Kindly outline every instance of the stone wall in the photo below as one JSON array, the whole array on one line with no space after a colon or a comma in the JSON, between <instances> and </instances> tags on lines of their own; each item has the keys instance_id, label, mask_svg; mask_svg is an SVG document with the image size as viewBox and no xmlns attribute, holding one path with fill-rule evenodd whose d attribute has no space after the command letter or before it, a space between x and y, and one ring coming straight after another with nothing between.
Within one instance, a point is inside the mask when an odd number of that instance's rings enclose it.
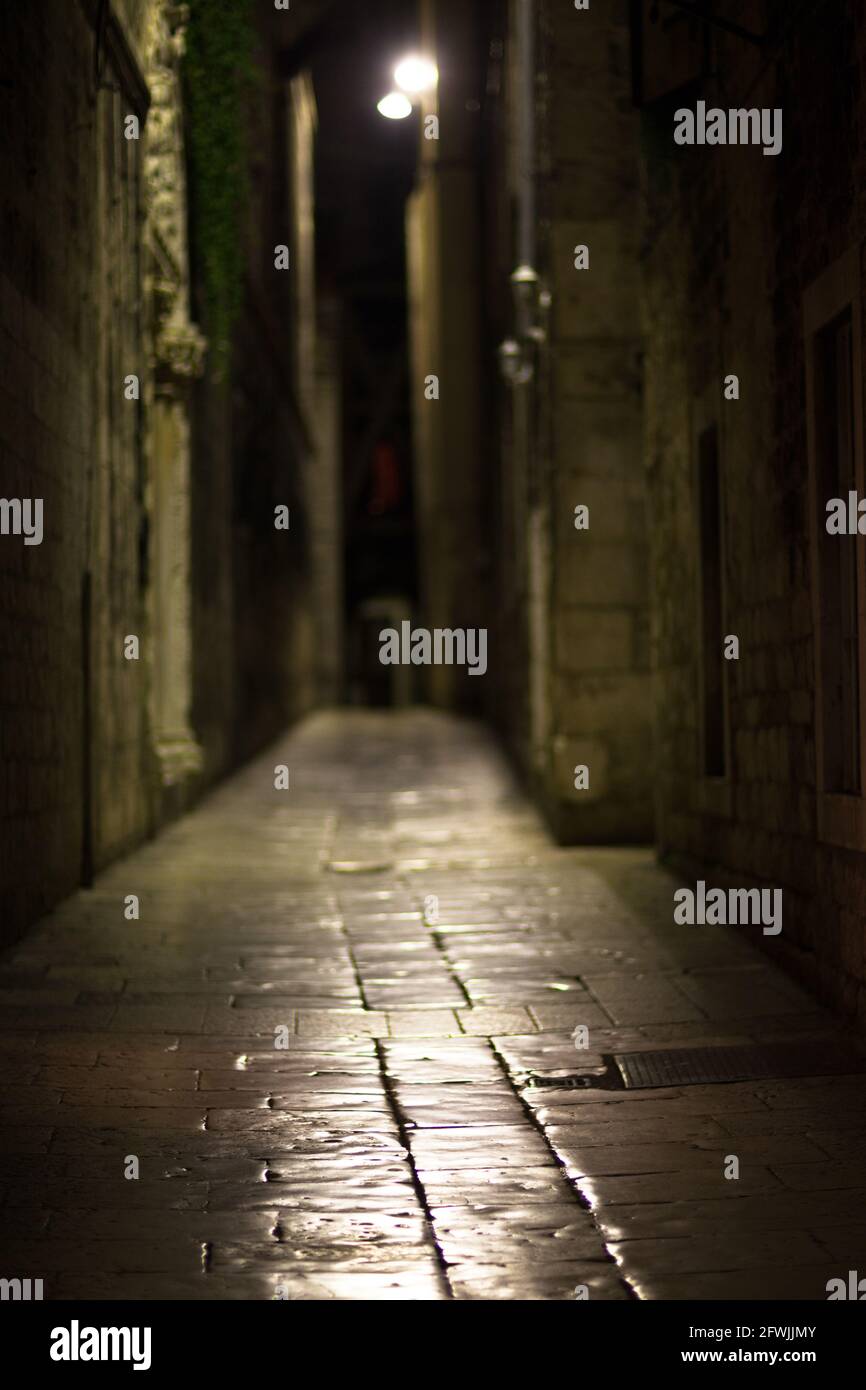
<instances>
[{"instance_id":1,"label":"stone wall","mask_svg":"<svg viewBox=\"0 0 866 1390\"><path fill-rule=\"evenodd\" d=\"M583 12L552 3L542 6L542 63L551 84L541 154L545 272L552 295L550 326L550 520L552 630L550 638L550 740L545 792L557 830L570 841L651 839L647 535L641 442L642 366L637 228L638 126L631 104L628 6L612 2ZM574 788L574 767L588 767L589 789ZM575 507L588 507L588 529L575 529ZM587 247L588 269L576 269L576 248Z\"/></svg>"},{"instance_id":2,"label":"stone wall","mask_svg":"<svg viewBox=\"0 0 866 1390\"><path fill-rule=\"evenodd\" d=\"M0 9L0 49L4 56L4 137L0 163L0 333L5 368L0 386L0 444L3 499L43 499L43 543L26 547L20 535L0 535L0 937L14 939L31 920L185 805L204 786L277 733L317 698L302 475L313 444L299 401L291 292L274 267L274 244L295 241L296 206L286 154L292 108L269 40L270 6L257 9L263 24L250 110L256 156L247 232L249 266L236 345L237 379L219 384L207 364L206 310L189 257L180 77L184 8L157 0L101 6L92 0L45 0L41 5ZM293 129L308 158L314 130L308 114ZM291 532L275 531L274 506L291 504ZM126 139L125 122L133 114L140 122L139 138ZM139 640L139 660L126 659L125 638Z\"/></svg>"},{"instance_id":3,"label":"stone wall","mask_svg":"<svg viewBox=\"0 0 866 1390\"><path fill-rule=\"evenodd\" d=\"M497 578L500 612L491 616L511 659L500 664L491 708L547 813L554 832L564 841L650 840L652 833L646 516L641 433L641 335L637 254L638 121L630 100L628 5L618 2L581 11L543 0L530 8L535 47L531 168L523 170L519 136L523 98L519 78L522 0L511 0L499 23L505 43L494 81L499 101L488 106L486 172L486 261L501 282L485 287L489 328L519 347L527 379L499 393L498 484L493 506L499 532ZM514 235L529 178L535 197L535 247L528 252ZM509 278L529 253L539 280L528 288L528 327ZM588 508L588 529L575 529L575 508ZM588 269L576 269L578 246L588 248ZM588 786L575 787L577 766L587 767Z\"/></svg>"},{"instance_id":4,"label":"stone wall","mask_svg":"<svg viewBox=\"0 0 866 1390\"><path fill-rule=\"evenodd\" d=\"M313 393L308 378L314 359L314 269L311 244L309 174L314 127L313 98L299 96L304 82L284 83L277 52L267 45L268 18L262 10L262 30L257 54L258 80L250 92L251 171L246 240L247 259L244 300L236 331L227 445L232 497L232 627L224 639L233 651L233 760L251 755L312 706L317 697L315 616L311 575L313 518L304 481L314 463ZM275 268L275 246L289 247L289 270ZM275 507L289 507L289 530L275 529Z\"/></svg>"},{"instance_id":5,"label":"stone wall","mask_svg":"<svg viewBox=\"0 0 866 1390\"><path fill-rule=\"evenodd\" d=\"M818 824L821 802L816 779L815 552L809 525L821 531L823 501L809 486L805 307L824 274L848 257L858 294L866 212L861 156L866 110L860 79L866 57L866 15L857 3L803 8L767 59L742 40L716 31L711 42L713 79L698 76L687 91L660 96L642 111L644 202L642 218L646 360L645 452L650 488L658 830L661 854L717 881L783 888L784 926L779 938L757 937L828 1000L861 1017L866 1013L866 843L855 833L846 844ZM724 633L740 637L740 660L724 662L725 775L708 776L702 711L701 544L697 503L700 436L714 426L717 432L722 504ZM679 147L673 141L674 110L702 99L711 106L783 109L783 150L771 157L755 146ZM729 16L756 34L789 14L786 7L743 2ZM731 373L739 377L739 400L725 399L724 380ZM832 632L833 614L822 617L823 632ZM839 538L838 544L862 547L863 540Z\"/></svg>"},{"instance_id":6,"label":"stone wall","mask_svg":"<svg viewBox=\"0 0 866 1390\"><path fill-rule=\"evenodd\" d=\"M411 386L422 627L467 629L483 626L487 615L490 537L483 486L484 425L481 418L480 259L478 183L479 127L475 49L480 33L477 11L458 0L420 0L423 51L441 58L438 92L426 98L422 115L439 118L438 138L426 138L421 124L418 183L406 209L411 337ZM441 707L481 708L483 680L456 666L434 665L423 670L424 698Z\"/></svg>"},{"instance_id":7,"label":"stone wall","mask_svg":"<svg viewBox=\"0 0 866 1390\"><path fill-rule=\"evenodd\" d=\"M123 660L123 637L143 633L142 528L143 522L141 421L137 404L123 400L123 375L136 370L140 307L137 223L142 177L140 143L123 140L121 115L135 109L141 93L128 91L124 74L105 52L103 75L117 90L94 93L94 33L83 6L49 2L33 8L4 7L0 19L0 42L5 70L2 199L3 252L0 282L4 370L0 393L0 437L4 497L42 497L46 531L41 545L24 547L19 537L0 536L0 610L3 634L2 710L3 936L17 935L30 916L80 881L83 859L103 859L144 833L149 821L143 762L143 733L147 694L142 665ZM85 755L85 719L93 736Z\"/></svg>"}]
</instances>

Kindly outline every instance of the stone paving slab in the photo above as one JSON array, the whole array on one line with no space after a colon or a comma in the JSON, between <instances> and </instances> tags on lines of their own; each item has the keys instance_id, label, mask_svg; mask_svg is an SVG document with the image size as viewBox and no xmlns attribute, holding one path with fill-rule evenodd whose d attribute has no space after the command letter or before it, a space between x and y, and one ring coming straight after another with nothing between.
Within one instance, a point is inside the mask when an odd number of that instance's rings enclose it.
<instances>
[{"instance_id":1,"label":"stone paving slab","mask_svg":"<svg viewBox=\"0 0 866 1390\"><path fill-rule=\"evenodd\" d=\"M420 710L385 714L355 711L316 716L214 793L201 806L57 908L0 959L0 1225L5 1277L43 1277L47 1298L385 1300L825 1298L825 1282L865 1263L866 1078L859 1074L626 1091L602 1088L613 1051L840 1038L844 1030L731 929L678 927L672 920L673 879L644 850L559 849L518 791L488 737L473 724ZM291 767L291 792L274 791L274 764ZM127 893L139 896L140 919L126 921L122 907ZM578 1051L571 1033L582 1023L590 1045ZM740 1176L724 1176L732 1156Z\"/></svg>"}]
</instances>

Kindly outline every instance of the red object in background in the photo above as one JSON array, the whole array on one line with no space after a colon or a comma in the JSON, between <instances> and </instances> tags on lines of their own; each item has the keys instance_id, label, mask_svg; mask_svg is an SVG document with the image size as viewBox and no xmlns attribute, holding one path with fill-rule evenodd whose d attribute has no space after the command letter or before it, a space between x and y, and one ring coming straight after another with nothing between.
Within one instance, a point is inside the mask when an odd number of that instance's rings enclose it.
<instances>
[{"instance_id":1,"label":"red object in background","mask_svg":"<svg viewBox=\"0 0 866 1390\"><path fill-rule=\"evenodd\" d=\"M379 515L396 510L402 498L402 483L398 458L396 450L390 442L379 442L374 446L372 464L372 493L367 512L373 515Z\"/></svg>"}]
</instances>

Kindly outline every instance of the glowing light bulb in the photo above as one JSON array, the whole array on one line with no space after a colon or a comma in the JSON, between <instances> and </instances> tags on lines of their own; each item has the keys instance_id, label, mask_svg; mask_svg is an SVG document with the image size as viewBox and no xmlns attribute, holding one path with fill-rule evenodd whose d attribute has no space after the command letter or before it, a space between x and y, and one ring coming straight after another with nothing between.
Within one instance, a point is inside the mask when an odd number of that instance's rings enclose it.
<instances>
[{"instance_id":1,"label":"glowing light bulb","mask_svg":"<svg viewBox=\"0 0 866 1390\"><path fill-rule=\"evenodd\" d=\"M412 114L412 105L406 96L398 92L391 92L378 103L377 109L383 117L393 120L402 120Z\"/></svg>"},{"instance_id":2,"label":"glowing light bulb","mask_svg":"<svg viewBox=\"0 0 866 1390\"><path fill-rule=\"evenodd\" d=\"M431 90L436 87L438 80L438 71L436 65L430 60L422 56L413 54L405 57L399 62L394 71L394 79L398 87L405 92L420 94Z\"/></svg>"}]
</instances>

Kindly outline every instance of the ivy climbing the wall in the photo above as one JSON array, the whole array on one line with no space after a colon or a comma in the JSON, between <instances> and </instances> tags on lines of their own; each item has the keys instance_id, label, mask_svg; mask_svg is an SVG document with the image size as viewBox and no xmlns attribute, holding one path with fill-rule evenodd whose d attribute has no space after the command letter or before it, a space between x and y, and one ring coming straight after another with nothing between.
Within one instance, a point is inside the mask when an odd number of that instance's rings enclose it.
<instances>
[{"instance_id":1,"label":"ivy climbing the wall","mask_svg":"<svg viewBox=\"0 0 866 1390\"><path fill-rule=\"evenodd\" d=\"M183 68L188 126L187 134L193 250L206 302L206 322L211 370L217 379L225 379L230 361L232 329L241 305L244 270L243 222L248 186L247 99L252 79L254 34L250 13L250 0L188 0L189 15Z\"/></svg>"}]
</instances>

